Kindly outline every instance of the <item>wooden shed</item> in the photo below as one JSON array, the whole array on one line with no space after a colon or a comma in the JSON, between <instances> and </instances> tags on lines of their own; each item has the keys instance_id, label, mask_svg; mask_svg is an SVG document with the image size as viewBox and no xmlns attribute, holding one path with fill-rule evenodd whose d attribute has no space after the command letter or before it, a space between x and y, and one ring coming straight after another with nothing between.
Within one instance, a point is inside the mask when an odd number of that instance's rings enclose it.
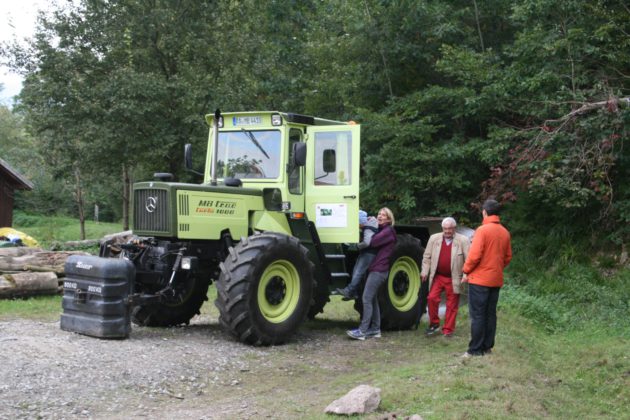
<instances>
[{"instance_id":1,"label":"wooden shed","mask_svg":"<svg viewBox=\"0 0 630 420\"><path fill-rule=\"evenodd\" d=\"M0 158L0 227L12 227L12 222L14 199L14 194L15 190L33 190L33 184L21 175L5 161Z\"/></svg>"}]
</instances>

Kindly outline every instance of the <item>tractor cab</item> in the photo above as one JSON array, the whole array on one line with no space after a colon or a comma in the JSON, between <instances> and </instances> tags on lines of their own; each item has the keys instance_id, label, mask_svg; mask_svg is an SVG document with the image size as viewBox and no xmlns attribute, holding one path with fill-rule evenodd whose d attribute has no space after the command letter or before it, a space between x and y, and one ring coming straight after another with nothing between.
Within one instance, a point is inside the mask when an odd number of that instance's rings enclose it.
<instances>
[{"instance_id":1,"label":"tractor cab","mask_svg":"<svg viewBox=\"0 0 630 420\"><path fill-rule=\"evenodd\" d=\"M203 183L210 185L223 185L263 191L265 212L279 212L313 221L323 243L357 242L359 235L357 217L359 206L359 174L360 126L355 124L312 117L296 114L265 111L216 114L210 114L205 118L211 129Z\"/></svg>"}]
</instances>

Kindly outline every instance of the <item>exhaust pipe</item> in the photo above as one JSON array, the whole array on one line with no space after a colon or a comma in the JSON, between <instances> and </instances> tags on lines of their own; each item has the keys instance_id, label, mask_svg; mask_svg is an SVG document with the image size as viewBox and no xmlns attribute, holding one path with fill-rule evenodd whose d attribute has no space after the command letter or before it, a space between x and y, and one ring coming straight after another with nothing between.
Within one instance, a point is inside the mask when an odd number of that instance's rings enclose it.
<instances>
[{"instance_id":1,"label":"exhaust pipe","mask_svg":"<svg viewBox=\"0 0 630 420\"><path fill-rule=\"evenodd\" d=\"M221 115L220 110L216 109L214 116L213 125L213 151L211 165L211 185L216 187L217 183L217 177L216 170L217 172L218 150L218 143L219 135L218 131L219 127L219 119Z\"/></svg>"}]
</instances>

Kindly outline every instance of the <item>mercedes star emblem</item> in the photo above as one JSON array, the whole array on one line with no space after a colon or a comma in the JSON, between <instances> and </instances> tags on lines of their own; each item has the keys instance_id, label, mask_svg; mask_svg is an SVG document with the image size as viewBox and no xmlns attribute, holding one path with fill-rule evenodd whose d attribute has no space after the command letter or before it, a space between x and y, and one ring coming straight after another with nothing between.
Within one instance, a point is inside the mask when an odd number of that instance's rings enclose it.
<instances>
[{"instance_id":1,"label":"mercedes star emblem","mask_svg":"<svg viewBox=\"0 0 630 420\"><path fill-rule=\"evenodd\" d=\"M152 213L154 212L157 206L157 197L153 197L149 196L146 200L145 205L145 209L148 211L146 212Z\"/></svg>"}]
</instances>

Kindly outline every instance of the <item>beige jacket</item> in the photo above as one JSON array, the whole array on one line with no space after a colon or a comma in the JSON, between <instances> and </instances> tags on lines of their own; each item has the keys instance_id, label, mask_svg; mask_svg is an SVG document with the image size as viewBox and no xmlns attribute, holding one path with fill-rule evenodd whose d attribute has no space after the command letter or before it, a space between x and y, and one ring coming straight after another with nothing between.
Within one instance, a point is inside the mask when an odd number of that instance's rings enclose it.
<instances>
[{"instance_id":1,"label":"beige jacket","mask_svg":"<svg viewBox=\"0 0 630 420\"><path fill-rule=\"evenodd\" d=\"M470 242L467 237L459 233L455 233L451 253L451 269L453 289L456 294L461 293L461 280L463 272L462 269L470 248ZM431 236L428 242L423 256L421 276L428 275L429 281L429 290L430 290L436 271L438 262L443 239L443 233L438 233Z\"/></svg>"}]
</instances>

